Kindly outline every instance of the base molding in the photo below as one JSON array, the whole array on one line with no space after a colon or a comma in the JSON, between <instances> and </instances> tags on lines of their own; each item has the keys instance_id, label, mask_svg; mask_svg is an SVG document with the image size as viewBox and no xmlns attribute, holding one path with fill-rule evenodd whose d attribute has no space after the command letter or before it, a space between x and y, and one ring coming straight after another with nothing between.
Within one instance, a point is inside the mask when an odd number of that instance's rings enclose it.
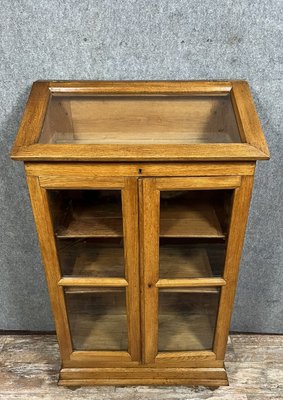
<instances>
[{"instance_id":1,"label":"base molding","mask_svg":"<svg viewBox=\"0 0 283 400\"><path fill-rule=\"evenodd\" d=\"M140 367L138 368L65 368L61 369L58 384L62 386L107 385L183 385L187 386L200 385L214 387L229 385L226 372L224 368L154 368Z\"/></svg>"}]
</instances>

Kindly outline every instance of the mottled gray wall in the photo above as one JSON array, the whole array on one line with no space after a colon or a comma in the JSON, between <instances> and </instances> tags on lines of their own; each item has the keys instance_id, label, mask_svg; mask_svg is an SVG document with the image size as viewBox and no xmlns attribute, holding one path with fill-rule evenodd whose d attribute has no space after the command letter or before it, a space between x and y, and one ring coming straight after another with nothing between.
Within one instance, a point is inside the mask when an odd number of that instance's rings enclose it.
<instances>
[{"instance_id":1,"label":"mottled gray wall","mask_svg":"<svg viewBox=\"0 0 283 400\"><path fill-rule=\"evenodd\" d=\"M1 174L0 179L0 233L1 237L0 260L1 269L0 294L0 329L48 330L53 328L45 280L41 264L34 224L30 208L22 164L10 161L8 153L14 139L27 96L32 82L38 79L99 79L103 80L166 79L247 79L250 83L257 107L270 148L272 157L271 161L258 163L253 197L243 258L232 328L238 331L283 332L283 289L282 246L282 206L280 211L283 184L280 180L282 140L282 26L283 0L223 0L219 1L169 0L152 1L140 0L107 0L103 1L73 0L60 1L50 0L1 0L0 7L1 48L0 53L1 92L0 103Z\"/></svg>"}]
</instances>

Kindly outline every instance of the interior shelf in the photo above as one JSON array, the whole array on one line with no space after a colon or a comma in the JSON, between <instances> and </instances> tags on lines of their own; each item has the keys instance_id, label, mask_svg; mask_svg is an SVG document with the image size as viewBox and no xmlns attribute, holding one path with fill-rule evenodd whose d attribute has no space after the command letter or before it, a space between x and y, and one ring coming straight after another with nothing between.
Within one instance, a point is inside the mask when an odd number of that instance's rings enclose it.
<instances>
[{"instance_id":1,"label":"interior shelf","mask_svg":"<svg viewBox=\"0 0 283 400\"><path fill-rule=\"evenodd\" d=\"M74 203L70 211L65 225L58 226L56 233L57 238L76 238L83 237L81 238L112 237L122 237L123 235L122 213L118 206L112 203L108 204L98 204L92 205L79 203L79 204Z\"/></svg>"},{"instance_id":2,"label":"interior shelf","mask_svg":"<svg viewBox=\"0 0 283 400\"><path fill-rule=\"evenodd\" d=\"M68 277L88 277L107 278L124 277L124 253L122 241L109 243L102 240L82 239L76 240L73 239L57 240L57 246L62 275ZM161 244L159 252L159 275L160 279L199 278L222 277L225 260L225 243L202 243L195 244L187 243L177 244Z\"/></svg>"},{"instance_id":3,"label":"interior shelf","mask_svg":"<svg viewBox=\"0 0 283 400\"><path fill-rule=\"evenodd\" d=\"M159 275L161 279L176 278L204 278L218 276L222 276L225 258L225 246L217 243L209 244L205 243L196 245L188 244L162 245L160 246L159 257Z\"/></svg>"},{"instance_id":4,"label":"interior shelf","mask_svg":"<svg viewBox=\"0 0 283 400\"><path fill-rule=\"evenodd\" d=\"M210 238L226 238L213 205L208 202L200 203L192 200L185 205L172 202L165 206L161 206L160 227L160 237ZM65 225L58 225L55 235L59 238L72 238L123 237L123 225L121 212L118 207L113 207L113 205L105 205L101 204L93 206L80 205L74 205L72 209Z\"/></svg>"},{"instance_id":5,"label":"interior shelf","mask_svg":"<svg viewBox=\"0 0 283 400\"><path fill-rule=\"evenodd\" d=\"M216 211L210 201L198 201L194 199L190 199L186 202L181 202L177 199L171 199L161 203L160 214L160 237L167 237L208 238L225 238L225 234L222 229Z\"/></svg>"},{"instance_id":6,"label":"interior shelf","mask_svg":"<svg viewBox=\"0 0 283 400\"><path fill-rule=\"evenodd\" d=\"M122 245L111 243L107 244L98 242L98 243L91 241L82 241L80 240L75 242L72 240L66 241L59 241L58 248L61 267L63 277L64 276L84 276L101 278L100 277L124 277L124 253Z\"/></svg>"},{"instance_id":7,"label":"interior shelf","mask_svg":"<svg viewBox=\"0 0 283 400\"><path fill-rule=\"evenodd\" d=\"M161 246L160 251L159 266L160 264L160 278L191 278L210 277L212 276L212 272L207 254L205 249L197 248L189 248L186 246Z\"/></svg>"}]
</instances>

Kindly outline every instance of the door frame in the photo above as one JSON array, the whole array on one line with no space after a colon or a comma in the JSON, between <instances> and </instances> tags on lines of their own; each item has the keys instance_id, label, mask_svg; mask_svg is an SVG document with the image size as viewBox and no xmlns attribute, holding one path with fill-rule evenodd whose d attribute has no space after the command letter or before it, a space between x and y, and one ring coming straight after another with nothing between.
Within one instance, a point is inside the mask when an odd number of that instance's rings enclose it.
<instances>
[{"instance_id":1,"label":"door frame","mask_svg":"<svg viewBox=\"0 0 283 400\"><path fill-rule=\"evenodd\" d=\"M61 175L58 169L58 175L41 174L39 169L36 175L27 172L27 179L34 217L36 224L45 271L62 361L64 367L76 367L92 365L102 366L131 366L139 363L141 356L140 323L139 276L139 248L138 225L138 200L137 177L112 177L94 176L90 168L88 174L74 175L71 166L65 166L65 174ZM125 279L117 278L95 278L91 277L63 278L61 273L48 198L48 190L59 189L120 190L122 198L123 230L124 245ZM128 351L78 351L73 349L64 293L64 288L69 286L102 287L125 287L126 293L126 298L128 333ZM66 174L66 169L70 172Z\"/></svg>"},{"instance_id":2,"label":"door frame","mask_svg":"<svg viewBox=\"0 0 283 400\"><path fill-rule=\"evenodd\" d=\"M142 359L144 364L173 365L178 365L182 366L192 361L215 360L223 361L227 342L241 254L253 183L253 176L230 176L173 177L147 178L140 179L139 187L140 203L140 227L141 265L142 275L141 279L142 299ZM159 277L159 232L160 210L160 190L221 190L229 189L234 190L225 261L223 278L208 278L184 279L178 284L187 286L212 286L220 288L220 297L215 331L213 349L206 351L158 352L158 287L176 287L178 280L167 282Z\"/></svg>"}]
</instances>

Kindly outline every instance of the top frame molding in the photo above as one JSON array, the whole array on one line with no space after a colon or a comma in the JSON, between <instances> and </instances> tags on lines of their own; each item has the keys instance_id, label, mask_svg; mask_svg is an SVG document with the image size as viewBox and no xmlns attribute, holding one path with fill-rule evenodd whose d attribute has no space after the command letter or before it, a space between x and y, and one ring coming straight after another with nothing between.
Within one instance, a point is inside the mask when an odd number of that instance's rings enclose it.
<instances>
[{"instance_id":1,"label":"top frame molding","mask_svg":"<svg viewBox=\"0 0 283 400\"><path fill-rule=\"evenodd\" d=\"M31 161L101 161L105 162L128 161L168 161L236 161L269 159L269 151L256 110L248 83L244 81L36 81L33 85L26 106L15 142L11 152L11 158L16 160ZM197 144L140 144L134 145L126 144L42 144L38 142L51 94L61 95L85 95L89 94L106 95L119 95L128 94L137 96L142 95L206 95L204 96L230 93L235 114L242 142L233 144L215 143L209 144L205 143Z\"/></svg>"}]
</instances>

